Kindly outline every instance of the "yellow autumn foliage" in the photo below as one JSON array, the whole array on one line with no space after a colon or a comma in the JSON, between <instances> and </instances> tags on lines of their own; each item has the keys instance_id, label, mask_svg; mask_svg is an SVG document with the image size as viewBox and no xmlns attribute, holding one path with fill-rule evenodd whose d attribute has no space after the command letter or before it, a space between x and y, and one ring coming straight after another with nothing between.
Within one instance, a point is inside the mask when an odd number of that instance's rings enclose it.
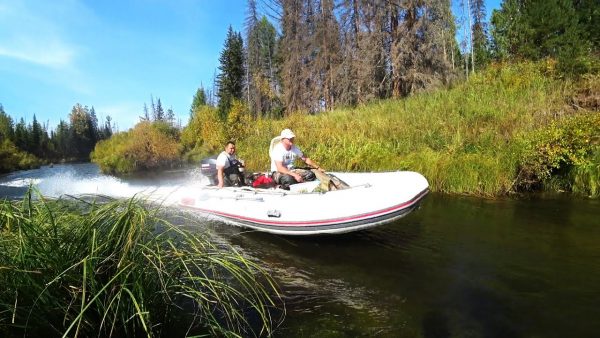
<instances>
[{"instance_id":1,"label":"yellow autumn foliage","mask_svg":"<svg viewBox=\"0 0 600 338\"><path fill-rule=\"evenodd\" d=\"M91 156L93 162L99 165L100 169L105 173L124 174L147 170L157 169L171 167L177 165L180 161L181 147L177 139L178 132L164 122L152 122L144 121L139 123L132 129L126 132L115 134L110 139L99 142Z\"/></svg>"}]
</instances>

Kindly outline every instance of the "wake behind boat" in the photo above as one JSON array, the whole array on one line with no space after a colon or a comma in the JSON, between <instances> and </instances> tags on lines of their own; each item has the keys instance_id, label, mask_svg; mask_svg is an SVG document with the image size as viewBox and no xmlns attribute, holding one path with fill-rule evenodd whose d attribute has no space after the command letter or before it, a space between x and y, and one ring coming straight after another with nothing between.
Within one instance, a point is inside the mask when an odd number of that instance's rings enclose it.
<instances>
[{"instance_id":1,"label":"wake behind boat","mask_svg":"<svg viewBox=\"0 0 600 338\"><path fill-rule=\"evenodd\" d=\"M394 221L406 215L416 208L429 190L427 180L420 173L405 171L377 173L339 173L328 174L347 183L348 188L329 191L318 191L319 181L301 183L290 186L290 190L276 189L261 189L249 187L226 187L220 189L214 186L204 186L190 192L178 202L185 207L236 225L266 232L285 235L308 235L345 233L369 228Z\"/></svg>"}]
</instances>

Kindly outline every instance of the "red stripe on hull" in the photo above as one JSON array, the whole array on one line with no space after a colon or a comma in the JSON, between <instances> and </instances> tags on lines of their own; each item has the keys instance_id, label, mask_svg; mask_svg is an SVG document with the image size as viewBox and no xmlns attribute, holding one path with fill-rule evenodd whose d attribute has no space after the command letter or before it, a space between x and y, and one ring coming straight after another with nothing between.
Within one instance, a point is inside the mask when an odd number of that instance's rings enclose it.
<instances>
[{"instance_id":1,"label":"red stripe on hull","mask_svg":"<svg viewBox=\"0 0 600 338\"><path fill-rule=\"evenodd\" d=\"M428 189L425 189L411 200L407 202L380 210L368 213L346 217L317 221L295 221L281 222L264 220L227 213L207 209L192 207L191 208L207 213L216 215L236 220L241 220L263 225L287 227L306 226L315 226L328 225L342 223L347 223L367 218L372 218L397 211L401 209L408 208L410 207L419 201L428 193Z\"/></svg>"}]
</instances>

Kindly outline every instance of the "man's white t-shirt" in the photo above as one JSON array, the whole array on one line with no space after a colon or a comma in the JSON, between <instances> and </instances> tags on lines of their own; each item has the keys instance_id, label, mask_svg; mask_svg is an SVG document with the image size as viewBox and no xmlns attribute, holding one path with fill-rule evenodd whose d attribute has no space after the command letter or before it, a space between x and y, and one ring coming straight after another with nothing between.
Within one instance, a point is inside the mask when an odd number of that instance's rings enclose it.
<instances>
[{"instance_id":1,"label":"man's white t-shirt","mask_svg":"<svg viewBox=\"0 0 600 338\"><path fill-rule=\"evenodd\" d=\"M218 155L216 162L216 167L223 166L223 170L224 169L228 168L231 164L232 161L236 159L236 155L234 154L232 155L228 154L225 150Z\"/></svg>"},{"instance_id":2,"label":"man's white t-shirt","mask_svg":"<svg viewBox=\"0 0 600 338\"><path fill-rule=\"evenodd\" d=\"M286 168L292 169L295 158L302 158L305 156L300 149L294 145L287 151L282 143L278 143L278 144L274 146L271 152L271 171L273 172L277 171L276 161L281 161Z\"/></svg>"}]
</instances>

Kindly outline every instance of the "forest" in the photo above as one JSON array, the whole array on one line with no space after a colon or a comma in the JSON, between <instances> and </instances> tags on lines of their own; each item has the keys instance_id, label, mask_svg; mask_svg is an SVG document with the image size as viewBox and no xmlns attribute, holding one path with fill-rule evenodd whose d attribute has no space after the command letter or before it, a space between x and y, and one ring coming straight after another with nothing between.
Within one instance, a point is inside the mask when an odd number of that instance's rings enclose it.
<instances>
[{"instance_id":1,"label":"forest","mask_svg":"<svg viewBox=\"0 0 600 338\"><path fill-rule=\"evenodd\" d=\"M84 161L89 160L89 154L99 140L108 138L113 134L110 116L107 116L105 124L101 127L98 122L94 108L89 108L78 103L74 105L68 117L68 121L61 120L55 129L49 131L48 124L41 124L34 115L31 123L27 124L23 118L16 123L4 110L0 103L0 173L21 169L25 169L37 167L44 163L52 163L68 161Z\"/></svg>"}]
</instances>

